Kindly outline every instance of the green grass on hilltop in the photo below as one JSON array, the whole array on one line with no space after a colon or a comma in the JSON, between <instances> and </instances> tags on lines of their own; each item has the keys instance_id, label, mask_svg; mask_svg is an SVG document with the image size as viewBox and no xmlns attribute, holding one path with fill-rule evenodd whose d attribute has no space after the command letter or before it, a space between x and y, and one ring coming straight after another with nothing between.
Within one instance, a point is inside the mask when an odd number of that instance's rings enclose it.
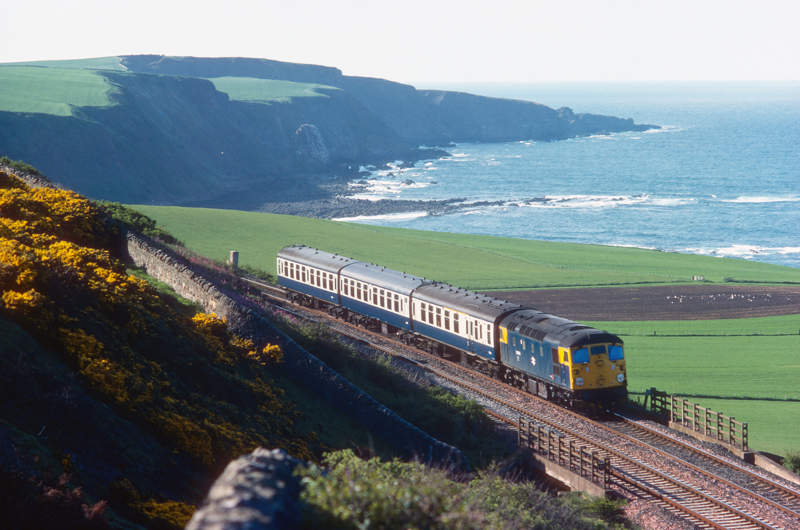
<instances>
[{"instance_id":1,"label":"green grass on hilltop","mask_svg":"<svg viewBox=\"0 0 800 530\"><path fill-rule=\"evenodd\" d=\"M89 70L58 68L46 68L30 66L0 66L0 111L10 112L50 114L60 116L73 116L73 107L109 106L113 104L108 95L115 89L103 76Z\"/></svg>"},{"instance_id":2,"label":"green grass on hilltop","mask_svg":"<svg viewBox=\"0 0 800 530\"><path fill-rule=\"evenodd\" d=\"M444 233L347 223L262 213L225 210L146 206L133 207L152 218L198 253L217 259L226 259L231 250L239 250L240 262L275 273L277 251L289 244L303 244L475 290L523 289L545 287L614 286L679 282L691 282L692 275L703 275L708 280L721 283L724 277L756 282L800 282L800 269L739 260L663 252L631 248L547 242L489 236Z\"/></svg>"},{"instance_id":3,"label":"green grass on hilltop","mask_svg":"<svg viewBox=\"0 0 800 530\"><path fill-rule=\"evenodd\" d=\"M651 387L673 394L685 395L689 400L748 423L751 447L780 454L800 449L800 356L800 334L800 314L776 317L722 320L645 322L588 322L592 326L621 334L625 342L630 390L637 393Z\"/></svg>"},{"instance_id":4,"label":"green grass on hilltop","mask_svg":"<svg viewBox=\"0 0 800 530\"><path fill-rule=\"evenodd\" d=\"M328 97L318 89L337 90L336 88L318 84L303 83L279 80L274 80L240 77L222 77L209 79L215 86L218 91L226 93L233 100L264 103L275 102L289 102L292 98L305 97Z\"/></svg>"},{"instance_id":5,"label":"green grass on hilltop","mask_svg":"<svg viewBox=\"0 0 800 530\"><path fill-rule=\"evenodd\" d=\"M34 61L0 64L0 66L34 66L52 68L85 69L95 69L125 71L126 69L121 63L121 58L116 56L111 56L107 57L92 58L68 60L54 60Z\"/></svg>"}]
</instances>

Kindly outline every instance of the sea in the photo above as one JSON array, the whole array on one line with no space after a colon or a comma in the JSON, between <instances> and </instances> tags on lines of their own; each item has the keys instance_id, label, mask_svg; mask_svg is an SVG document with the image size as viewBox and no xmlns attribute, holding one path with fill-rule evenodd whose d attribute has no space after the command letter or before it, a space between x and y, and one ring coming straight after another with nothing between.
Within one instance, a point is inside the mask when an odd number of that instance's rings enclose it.
<instances>
[{"instance_id":1,"label":"sea","mask_svg":"<svg viewBox=\"0 0 800 530\"><path fill-rule=\"evenodd\" d=\"M469 207L447 215L405 214L341 219L346 221L436 231L481 234L550 241L635 247L742 259L800 268L800 81L794 82L696 82L499 84L485 83L436 84L436 88L538 102L554 108L569 107L574 111L635 119L635 123L660 125L661 129L576 138L554 142L462 143L446 149L451 156L417 163L413 168L372 169L367 188L357 188L356 198L421 200L465 198L469 204L485 201L503 201L501 205Z\"/></svg>"}]
</instances>

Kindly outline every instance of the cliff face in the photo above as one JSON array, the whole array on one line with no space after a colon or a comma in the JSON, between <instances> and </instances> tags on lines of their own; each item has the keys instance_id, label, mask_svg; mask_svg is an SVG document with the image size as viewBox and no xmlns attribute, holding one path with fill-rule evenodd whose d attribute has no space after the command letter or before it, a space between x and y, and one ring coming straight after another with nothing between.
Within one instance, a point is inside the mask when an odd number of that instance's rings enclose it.
<instances>
[{"instance_id":1,"label":"cliff face","mask_svg":"<svg viewBox=\"0 0 800 530\"><path fill-rule=\"evenodd\" d=\"M115 87L113 107L77 107L71 117L24 113L0 112L0 154L28 162L47 174L57 175L61 184L94 198L136 203L185 204L202 202L211 206L217 194L257 189L272 192L305 185L305 176L343 174L363 164L437 156L419 151L417 145L440 146L456 142L494 142L528 140L558 140L580 135L651 128L613 117L574 113L568 108L556 110L536 103L441 91L419 91L411 86L379 79L343 76L337 68L256 59L146 56L124 56L120 59L127 72L99 71ZM289 100L250 101L232 100L205 78L242 77L318 84L335 88L315 90L326 97L293 97Z\"/></svg>"}]
</instances>

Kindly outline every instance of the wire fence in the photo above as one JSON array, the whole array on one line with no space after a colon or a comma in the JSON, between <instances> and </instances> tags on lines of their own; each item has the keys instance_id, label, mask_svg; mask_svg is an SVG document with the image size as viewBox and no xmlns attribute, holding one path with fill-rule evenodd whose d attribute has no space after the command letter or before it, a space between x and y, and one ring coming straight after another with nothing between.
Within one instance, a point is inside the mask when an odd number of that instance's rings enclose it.
<instances>
[{"instance_id":1,"label":"wire fence","mask_svg":"<svg viewBox=\"0 0 800 530\"><path fill-rule=\"evenodd\" d=\"M754 391L750 392L710 391L701 392L689 391L676 391L675 390L665 392L671 396L690 398L719 399L728 400L769 401L800 402L800 393L794 392L778 392ZM643 389L640 393L629 389L629 400L635 398L637 402L641 403L647 394L647 389Z\"/></svg>"}]
</instances>

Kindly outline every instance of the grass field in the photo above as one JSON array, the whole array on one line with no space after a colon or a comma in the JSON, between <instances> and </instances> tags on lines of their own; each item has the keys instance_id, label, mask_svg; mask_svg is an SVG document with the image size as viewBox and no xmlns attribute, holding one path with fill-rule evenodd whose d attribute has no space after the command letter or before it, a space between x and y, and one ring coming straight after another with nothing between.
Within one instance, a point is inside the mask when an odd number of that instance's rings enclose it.
<instances>
[{"instance_id":1,"label":"grass field","mask_svg":"<svg viewBox=\"0 0 800 530\"><path fill-rule=\"evenodd\" d=\"M237 77L222 77L209 79L215 86L218 91L226 93L233 100L265 103L272 102L289 102L292 98L305 97L328 97L318 89L339 90L335 88L323 85L277 80Z\"/></svg>"},{"instance_id":2,"label":"grass field","mask_svg":"<svg viewBox=\"0 0 800 530\"><path fill-rule=\"evenodd\" d=\"M111 56L110 57L90 58L85 59L65 60L36 61L15 63L8 63L0 64L0 67L9 65L20 66L36 66L52 68L92 69L111 70L124 71L127 69L121 65L121 57Z\"/></svg>"},{"instance_id":3,"label":"grass field","mask_svg":"<svg viewBox=\"0 0 800 530\"><path fill-rule=\"evenodd\" d=\"M100 107L113 105L108 95L115 88L100 75L89 70L24 66L0 66L0 111L11 112L50 114L60 116L73 116L73 107L84 107L93 106Z\"/></svg>"},{"instance_id":4,"label":"grass field","mask_svg":"<svg viewBox=\"0 0 800 530\"><path fill-rule=\"evenodd\" d=\"M302 243L474 289L518 289L526 287L620 285L677 281L690 282L692 275L700 274L719 283L725 277L767 282L800 282L800 270L745 261L624 248L554 243L491 237L417 231L257 213L170 207L134 206L203 255L223 260L232 249L240 251L240 262L275 272L275 255L280 248L293 243ZM696 395L717 395L723 398L690 398L694 401L749 424L751 447L780 454L800 448L800 402L781 400L800 394L800 315L733 320L618 322L593 322L589 324L624 336L632 392L655 386L659 390ZM442 263L432 263L426 256L436 256Z\"/></svg>"},{"instance_id":5,"label":"grass field","mask_svg":"<svg viewBox=\"0 0 800 530\"><path fill-rule=\"evenodd\" d=\"M703 275L708 280L720 282L726 277L759 282L800 282L800 269L789 268L747 261L628 248L546 242L497 237L420 231L242 211L145 206L134 206L185 242L191 249L214 259L226 259L232 249L240 252L240 262L275 273L277 252L286 245L303 244L475 290L509 290L545 287L614 286L677 282L691 282L692 275Z\"/></svg>"}]
</instances>

